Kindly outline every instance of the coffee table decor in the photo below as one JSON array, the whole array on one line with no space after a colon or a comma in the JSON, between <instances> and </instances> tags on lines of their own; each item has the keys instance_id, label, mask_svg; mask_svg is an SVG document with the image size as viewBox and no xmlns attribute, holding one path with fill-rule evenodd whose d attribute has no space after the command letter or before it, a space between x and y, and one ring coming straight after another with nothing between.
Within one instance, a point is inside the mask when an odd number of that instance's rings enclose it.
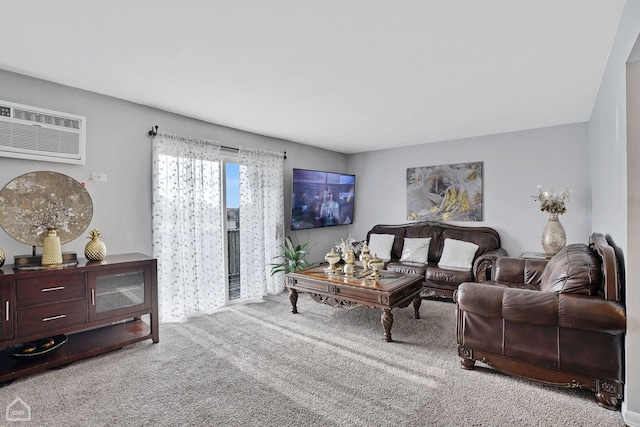
<instances>
[{"instance_id":1,"label":"coffee table decor","mask_svg":"<svg viewBox=\"0 0 640 427\"><path fill-rule=\"evenodd\" d=\"M360 254L359 259L365 272L368 272L369 268L369 262L372 258L368 245L366 241L363 241L362 249Z\"/></svg>"},{"instance_id":2,"label":"coffee table decor","mask_svg":"<svg viewBox=\"0 0 640 427\"><path fill-rule=\"evenodd\" d=\"M374 257L369 260L368 264L371 269L372 270L370 274L371 278L376 279L382 277L384 277L380 274L380 270L382 270L384 266L384 261L381 259L376 255L374 255Z\"/></svg>"},{"instance_id":3,"label":"coffee table decor","mask_svg":"<svg viewBox=\"0 0 640 427\"><path fill-rule=\"evenodd\" d=\"M297 302L299 292L308 293L314 301L334 307L349 309L353 309L361 306L382 309L381 319L385 341L392 342L391 329L393 322L392 309L406 307L413 303L414 310L413 319L420 319L419 311L421 303L420 293L422 289L423 276L387 271L380 271L376 268L384 264L380 259L379 264L368 262L375 265L374 274L378 277L372 277L372 273L359 267L354 270L353 276L331 273L325 265L316 266L295 272L291 272L286 275L286 286L289 292L289 297L292 307L292 313L298 314Z\"/></svg>"},{"instance_id":4,"label":"coffee table decor","mask_svg":"<svg viewBox=\"0 0 640 427\"><path fill-rule=\"evenodd\" d=\"M337 274L337 270L335 266L340 260L340 254L336 253L333 247L330 252L325 255L325 260L329 263L329 267L324 270L328 273L333 274Z\"/></svg>"},{"instance_id":5,"label":"coffee table decor","mask_svg":"<svg viewBox=\"0 0 640 427\"><path fill-rule=\"evenodd\" d=\"M343 239L335 244L335 249L344 262L344 266L336 268L334 265L340 260L337 260L332 265L334 248L325 257L325 259L330 265L326 271L332 274L339 274L348 277L361 277L363 276L362 272L356 273L356 266L355 264L357 252L362 252L366 246L366 242L357 241L350 236L346 239Z\"/></svg>"}]
</instances>

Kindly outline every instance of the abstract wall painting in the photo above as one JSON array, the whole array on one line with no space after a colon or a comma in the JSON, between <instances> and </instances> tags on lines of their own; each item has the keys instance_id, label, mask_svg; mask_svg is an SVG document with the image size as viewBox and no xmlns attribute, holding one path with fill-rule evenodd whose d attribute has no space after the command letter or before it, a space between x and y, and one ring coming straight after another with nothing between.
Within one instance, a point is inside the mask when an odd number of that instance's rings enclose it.
<instances>
[{"instance_id":1,"label":"abstract wall painting","mask_svg":"<svg viewBox=\"0 0 640 427\"><path fill-rule=\"evenodd\" d=\"M425 220L452 221L483 221L483 162L474 162L472 163L464 163L423 167L407 168L406 180L407 188L407 219L412 221Z\"/></svg>"}]
</instances>

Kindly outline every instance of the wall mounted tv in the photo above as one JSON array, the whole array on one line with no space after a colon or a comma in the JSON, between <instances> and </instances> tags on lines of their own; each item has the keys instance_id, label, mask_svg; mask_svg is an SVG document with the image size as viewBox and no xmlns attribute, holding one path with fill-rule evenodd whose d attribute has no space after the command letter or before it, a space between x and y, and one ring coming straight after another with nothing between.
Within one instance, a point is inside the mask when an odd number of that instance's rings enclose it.
<instances>
[{"instance_id":1,"label":"wall mounted tv","mask_svg":"<svg viewBox=\"0 0 640 427\"><path fill-rule=\"evenodd\" d=\"M355 188L355 175L300 169L293 169L292 194L292 214L291 229L296 230L330 226L352 224L353 220Z\"/></svg>"}]
</instances>

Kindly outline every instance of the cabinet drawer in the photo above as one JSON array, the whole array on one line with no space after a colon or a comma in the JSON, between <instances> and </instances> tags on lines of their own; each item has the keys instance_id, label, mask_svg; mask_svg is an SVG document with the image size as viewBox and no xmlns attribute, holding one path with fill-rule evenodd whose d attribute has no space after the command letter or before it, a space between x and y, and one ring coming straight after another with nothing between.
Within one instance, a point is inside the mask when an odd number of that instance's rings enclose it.
<instances>
[{"instance_id":1,"label":"cabinet drawer","mask_svg":"<svg viewBox=\"0 0 640 427\"><path fill-rule=\"evenodd\" d=\"M87 304L86 300L73 301L53 304L45 306L34 307L20 310L17 313L17 333L18 337L32 335L72 326L80 325L87 322Z\"/></svg>"},{"instance_id":2,"label":"cabinet drawer","mask_svg":"<svg viewBox=\"0 0 640 427\"><path fill-rule=\"evenodd\" d=\"M84 274L71 274L67 275L53 276L44 279L40 278L26 279L21 279L16 281L16 305L18 309L29 306L45 303L53 303L66 300L85 298L85 283Z\"/></svg>"}]
</instances>

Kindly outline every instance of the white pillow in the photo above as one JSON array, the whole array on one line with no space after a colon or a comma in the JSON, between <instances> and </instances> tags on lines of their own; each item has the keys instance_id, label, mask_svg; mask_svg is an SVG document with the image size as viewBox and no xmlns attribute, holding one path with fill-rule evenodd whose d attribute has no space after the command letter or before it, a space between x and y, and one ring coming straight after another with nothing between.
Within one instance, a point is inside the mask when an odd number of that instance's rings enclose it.
<instances>
[{"instance_id":1,"label":"white pillow","mask_svg":"<svg viewBox=\"0 0 640 427\"><path fill-rule=\"evenodd\" d=\"M431 238L404 238L404 244L401 259L400 257L400 262L409 262L425 264L428 262L429 249Z\"/></svg>"},{"instance_id":2,"label":"white pillow","mask_svg":"<svg viewBox=\"0 0 640 427\"><path fill-rule=\"evenodd\" d=\"M479 247L479 246L473 243L448 238L445 239L443 251L438 266L441 268L454 268L471 270L475 254Z\"/></svg>"},{"instance_id":3,"label":"white pillow","mask_svg":"<svg viewBox=\"0 0 640 427\"><path fill-rule=\"evenodd\" d=\"M391 261L391 252L395 237L394 235L390 234L370 234L368 245L370 253L372 256L376 255L384 261Z\"/></svg>"}]
</instances>

